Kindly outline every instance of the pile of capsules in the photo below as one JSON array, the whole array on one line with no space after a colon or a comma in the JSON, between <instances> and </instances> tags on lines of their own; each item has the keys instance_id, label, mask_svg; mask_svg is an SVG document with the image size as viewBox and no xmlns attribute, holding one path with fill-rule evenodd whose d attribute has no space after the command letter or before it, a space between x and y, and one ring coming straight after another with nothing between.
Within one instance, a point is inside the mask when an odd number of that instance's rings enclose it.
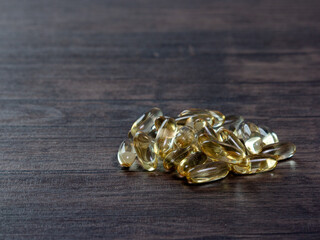
<instances>
[{"instance_id":1,"label":"pile of capsules","mask_svg":"<svg viewBox=\"0 0 320 240\"><path fill-rule=\"evenodd\" d=\"M246 174L253 174L265 172L274 169L279 161L292 157L297 149L293 143L280 143L276 134L268 128L263 126L258 126L253 123L245 121L243 117L234 115L224 116L221 112L204 109L198 109L194 108L182 111L177 118L165 117L159 108L152 108L133 123L131 129L128 134L128 138L121 143L118 153L118 161L122 167L130 167L136 160L146 171L154 171L161 162L167 171L176 171L178 176L185 177L189 184L210 182L224 178L231 172L241 175Z\"/></svg>"}]
</instances>

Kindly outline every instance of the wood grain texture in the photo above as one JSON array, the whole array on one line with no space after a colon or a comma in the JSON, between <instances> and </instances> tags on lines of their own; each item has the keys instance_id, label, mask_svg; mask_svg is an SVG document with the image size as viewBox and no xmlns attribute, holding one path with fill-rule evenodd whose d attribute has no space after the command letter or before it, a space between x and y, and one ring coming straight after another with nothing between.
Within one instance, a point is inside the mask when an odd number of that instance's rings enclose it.
<instances>
[{"instance_id":1,"label":"wood grain texture","mask_svg":"<svg viewBox=\"0 0 320 240\"><path fill-rule=\"evenodd\" d=\"M77 1L1 0L0 5L0 239L7 239L271 239L319 239L320 233L320 158L320 107L320 1L230 1L190 0L168 1L127 0L115 1L81 0ZM250 176L229 176L224 180L201 186L191 186L167 173L135 171L129 172L119 168L116 158L118 147L134 120L152 106L158 106L168 115L174 116L185 108L200 107L219 110L226 114L239 114L259 124L265 124L275 130L282 141L293 141L297 146L297 154L290 160L281 162L273 172Z\"/></svg>"}]
</instances>

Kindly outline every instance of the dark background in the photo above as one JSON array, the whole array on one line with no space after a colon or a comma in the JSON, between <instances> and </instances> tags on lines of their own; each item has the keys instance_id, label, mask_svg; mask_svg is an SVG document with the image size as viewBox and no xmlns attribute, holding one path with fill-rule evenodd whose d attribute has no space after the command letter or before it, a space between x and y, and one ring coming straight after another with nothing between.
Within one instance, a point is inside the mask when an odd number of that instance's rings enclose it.
<instances>
[{"instance_id":1,"label":"dark background","mask_svg":"<svg viewBox=\"0 0 320 240\"><path fill-rule=\"evenodd\" d=\"M0 239L81 239L104 238L149 239L204 239L209 238L318 239L320 232L319 178L320 60L320 1L212 1L164 0L146 1L75 1L1 0L0 5ZM166 115L174 116L186 108L197 107L219 110L226 114L240 114L256 123L270 126L278 135L281 141L293 141L297 146L297 154L290 160L281 162L274 171L251 176L229 176L224 180L201 186L191 186L167 173L158 171L149 173L141 171L128 172L120 169L116 157L119 144L125 137L133 121L152 106L159 106Z\"/></svg>"}]
</instances>

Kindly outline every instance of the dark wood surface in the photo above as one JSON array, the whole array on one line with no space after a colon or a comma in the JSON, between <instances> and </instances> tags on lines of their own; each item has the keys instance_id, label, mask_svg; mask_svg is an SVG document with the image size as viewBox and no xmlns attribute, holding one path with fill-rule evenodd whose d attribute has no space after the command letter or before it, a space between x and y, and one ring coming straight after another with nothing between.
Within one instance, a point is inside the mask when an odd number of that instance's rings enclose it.
<instances>
[{"instance_id":1,"label":"dark wood surface","mask_svg":"<svg viewBox=\"0 0 320 240\"><path fill-rule=\"evenodd\" d=\"M319 177L320 111L320 1L191 1L187 0L131 1L75 1L1 0L0 8L0 239L92 239L96 238L125 239L207 239L211 238L234 239L319 239L320 233ZM120 143L125 137L133 121L152 106L158 106L168 115L174 116L185 108L200 107L219 110L226 114L240 114L256 123L271 126L282 141L293 141L297 146L297 153L292 159L280 163L274 171L252 176L229 176L224 180L201 186L191 186L167 173L160 172L124 171L117 165L116 154Z\"/></svg>"}]
</instances>

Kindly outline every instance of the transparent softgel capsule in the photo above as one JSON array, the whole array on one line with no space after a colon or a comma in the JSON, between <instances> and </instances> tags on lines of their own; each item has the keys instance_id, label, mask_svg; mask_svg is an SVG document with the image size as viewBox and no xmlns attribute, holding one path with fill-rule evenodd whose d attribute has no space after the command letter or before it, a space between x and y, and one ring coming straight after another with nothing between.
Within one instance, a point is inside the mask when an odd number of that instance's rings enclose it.
<instances>
[{"instance_id":1,"label":"transparent softgel capsule","mask_svg":"<svg viewBox=\"0 0 320 240\"><path fill-rule=\"evenodd\" d=\"M223 128L218 131L219 142L220 141L235 147L240 150L244 153L246 152L246 148L245 147L239 138L237 138L233 132Z\"/></svg>"},{"instance_id":2,"label":"transparent softgel capsule","mask_svg":"<svg viewBox=\"0 0 320 240\"><path fill-rule=\"evenodd\" d=\"M222 161L233 164L237 164L241 161L244 156L245 158L245 153L240 149L239 149L234 146L221 142L216 141L212 139L212 140L201 142L200 143L201 150L209 157L216 160L221 161Z\"/></svg>"},{"instance_id":3,"label":"transparent softgel capsule","mask_svg":"<svg viewBox=\"0 0 320 240\"><path fill-rule=\"evenodd\" d=\"M135 134L133 141L135 150L137 154L139 163L144 169L148 171L152 171L156 169L158 163L158 159L155 153L154 152L154 142L153 142L151 137L146 133L139 131Z\"/></svg>"},{"instance_id":4,"label":"transparent softgel capsule","mask_svg":"<svg viewBox=\"0 0 320 240\"><path fill-rule=\"evenodd\" d=\"M179 148L174 150L167 155L163 160L163 165L166 170L170 170L176 167L179 163L190 155L192 151L192 147L188 147L186 148Z\"/></svg>"},{"instance_id":5,"label":"transparent softgel capsule","mask_svg":"<svg viewBox=\"0 0 320 240\"><path fill-rule=\"evenodd\" d=\"M287 159L293 156L296 151L296 146L292 143L289 142L285 143L276 143L264 146L262 149L261 153L264 154L274 155L276 156L278 161Z\"/></svg>"},{"instance_id":6,"label":"transparent softgel capsule","mask_svg":"<svg viewBox=\"0 0 320 240\"><path fill-rule=\"evenodd\" d=\"M177 167L177 172L182 176L186 176L189 171L195 167L199 165L203 164L207 161L207 157L204 153L200 152L197 152L193 153L189 156L181 161Z\"/></svg>"},{"instance_id":7,"label":"transparent softgel capsule","mask_svg":"<svg viewBox=\"0 0 320 240\"><path fill-rule=\"evenodd\" d=\"M155 153L161 157L161 158L165 158L166 154L172 149L177 129L176 123L174 119L172 118L168 118L163 121L163 122L158 131L157 134L155 141Z\"/></svg>"},{"instance_id":8,"label":"transparent softgel capsule","mask_svg":"<svg viewBox=\"0 0 320 240\"><path fill-rule=\"evenodd\" d=\"M260 173L273 170L276 167L277 163L277 157L275 156L270 155L266 154L259 154L255 155L250 155L246 156L246 158L242 160L244 162L241 162L242 166L241 165L237 166L232 166L232 171L238 174L253 174Z\"/></svg>"},{"instance_id":9,"label":"transparent softgel capsule","mask_svg":"<svg viewBox=\"0 0 320 240\"><path fill-rule=\"evenodd\" d=\"M254 123L248 122L242 122L238 131L237 132L237 136L244 141L244 144L249 154L256 154L260 153L264 144L263 143L263 137L260 133L258 126L257 127Z\"/></svg>"},{"instance_id":10,"label":"transparent softgel capsule","mask_svg":"<svg viewBox=\"0 0 320 240\"><path fill-rule=\"evenodd\" d=\"M260 133L262 137L262 141L264 145L267 145L277 143L279 142L277 134L269 129L269 128L265 126L260 126L262 127L258 127Z\"/></svg>"},{"instance_id":11,"label":"transparent softgel capsule","mask_svg":"<svg viewBox=\"0 0 320 240\"><path fill-rule=\"evenodd\" d=\"M185 148L192 145L193 144L195 140L195 136L193 128L189 126L184 126L177 130L177 131L176 135L174 139L174 143L175 143L177 147L181 148Z\"/></svg>"},{"instance_id":12,"label":"transparent softgel capsule","mask_svg":"<svg viewBox=\"0 0 320 240\"><path fill-rule=\"evenodd\" d=\"M245 119L241 116L235 115L228 115L230 116L226 116L225 119L223 126L223 128L224 128L236 134L239 129L241 124L244 120Z\"/></svg>"},{"instance_id":13,"label":"transparent softgel capsule","mask_svg":"<svg viewBox=\"0 0 320 240\"><path fill-rule=\"evenodd\" d=\"M261 152L263 146L263 142L261 136L258 134L252 134L251 137L244 141L245 145L245 146L247 150L250 154L257 154Z\"/></svg>"},{"instance_id":14,"label":"transparent softgel capsule","mask_svg":"<svg viewBox=\"0 0 320 240\"><path fill-rule=\"evenodd\" d=\"M132 139L125 139L120 145L117 156L119 162L122 167L130 167L136 159L137 157L137 155L135 151Z\"/></svg>"},{"instance_id":15,"label":"transparent softgel capsule","mask_svg":"<svg viewBox=\"0 0 320 240\"><path fill-rule=\"evenodd\" d=\"M201 137L207 137L207 139L205 140L213 139L217 140L219 138L216 132L210 124L209 122L208 122L204 119L197 119L194 123L194 129L195 133L197 136L198 138L200 135L204 135Z\"/></svg>"},{"instance_id":16,"label":"transparent softgel capsule","mask_svg":"<svg viewBox=\"0 0 320 240\"><path fill-rule=\"evenodd\" d=\"M189 116L194 118L194 120L201 118L206 120L207 121L215 128L220 127L223 123L225 119L225 117L221 112L217 111L209 110L205 109L191 108L192 109L185 110L181 112L178 116L181 118Z\"/></svg>"},{"instance_id":17,"label":"transparent softgel capsule","mask_svg":"<svg viewBox=\"0 0 320 240\"><path fill-rule=\"evenodd\" d=\"M145 132L149 133L152 129L154 126L155 119L163 115L162 111L158 108L152 108L152 109L145 113L138 119L134 122L132 126L130 131L132 136L136 136L134 135L139 131Z\"/></svg>"},{"instance_id":18,"label":"transparent softgel capsule","mask_svg":"<svg viewBox=\"0 0 320 240\"><path fill-rule=\"evenodd\" d=\"M218 180L223 178L227 176L229 172L229 167L227 163L223 162L213 162L209 161L204 164L198 165L188 172L186 177L188 181L188 183L192 184L195 183L204 183Z\"/></svg>"}]
</instances>

